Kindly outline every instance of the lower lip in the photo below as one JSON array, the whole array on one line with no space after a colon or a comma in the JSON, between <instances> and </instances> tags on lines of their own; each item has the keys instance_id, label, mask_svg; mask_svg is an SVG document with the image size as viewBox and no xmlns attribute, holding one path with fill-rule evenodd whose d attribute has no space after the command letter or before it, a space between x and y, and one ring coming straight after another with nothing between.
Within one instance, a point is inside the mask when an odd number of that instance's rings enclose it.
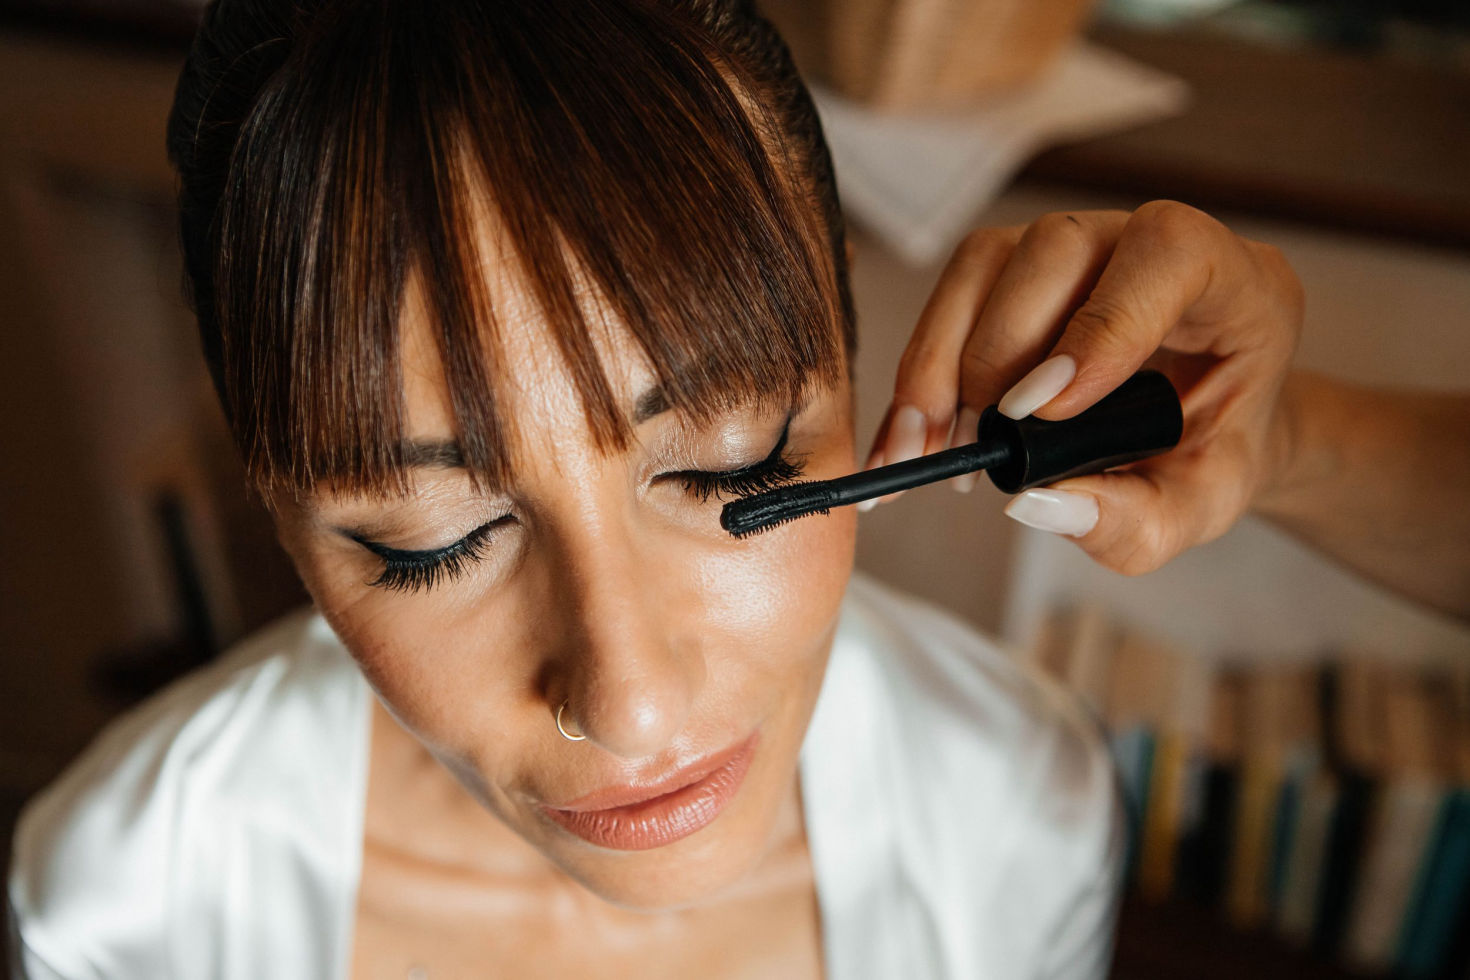
<instances>
[{"instance_id":1,"label":"lower lip","mask_svg":"<svg viewBox=\"0 0 1470 980\"><path fill-rule=\"evenodd\" d=\"M725 765L692 784L651 800L618 808L588 811L573 811L544 807L543 811L562 828L593 844L612 849L631 851L646 850L666 845L693 834L715 820L740 788L754 753L756 739L753 735Z\"/></svg>"}]
</instances>

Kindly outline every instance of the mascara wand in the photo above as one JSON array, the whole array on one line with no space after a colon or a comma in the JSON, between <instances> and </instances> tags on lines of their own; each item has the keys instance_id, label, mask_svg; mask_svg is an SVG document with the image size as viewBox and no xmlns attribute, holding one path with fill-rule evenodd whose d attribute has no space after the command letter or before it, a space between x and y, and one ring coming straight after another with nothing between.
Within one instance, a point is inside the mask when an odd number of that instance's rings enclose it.
<instances>
[{"instance_id":1,"label":"mascara wand","mask_svg":"<svg viewBox=\"0 0 1470 980\"><path fill-rule=\"evenodd\" d=\"M983 469L1002 492L1014 493L1067 478L1092 474L1163 453L1177 445L1183 431L1182 405L1171 383L1159 371L1140 371L1087 410L1068 420L1047 421L1030 417L1019 420L1008 419L993 405L983 412L974 443L830 480L805 482L745 497L724 505L720 525L735 537L745 537L801 517Z\"/></svg>"}]
</instances>

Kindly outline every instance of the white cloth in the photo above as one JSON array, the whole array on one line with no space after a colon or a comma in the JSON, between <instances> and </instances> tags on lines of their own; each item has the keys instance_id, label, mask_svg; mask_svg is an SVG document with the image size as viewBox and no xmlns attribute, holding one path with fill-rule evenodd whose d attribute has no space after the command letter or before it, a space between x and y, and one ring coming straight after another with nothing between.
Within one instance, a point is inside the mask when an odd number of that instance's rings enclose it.
<instances>
[{"instance_id":1,"label":"white cloth","mask_svg":"<svg viewBox=\"0 0 1470 980\"><path fill-rule=\"evenodd\" d=\"M804 809L820 907L827 972L831 979L1102 977L1109 959L1123 834L1111 766L1093 725L1070 697L1030 676L956 620L858 577L848 590L829 668L800 759ZM187 678L117 722L21 816L9 886L24 978L346 980L350 965L368 762L370 689L323 619L303 612L280 621L205 671Z\"/></svg>"},{"instance_id":2,"label":"white cloth","mask_svg":"<svg viewBox=\"0 0 1470 980\"><path fill-rule=\"evenodd\" d=\"M1029 158L1048 146L1084 140L1179 114L1186 107L1190 93L1182 80L1090 43L1081 41L1065 49L1044 74L1025 86L995 96L972 108L924 113L879 112L812 86L838 179L844 210L876 235L899 256L914 266L927 266L945 258L969 229L983 208L1000 195Z\"/></svg>"}]
</instances>

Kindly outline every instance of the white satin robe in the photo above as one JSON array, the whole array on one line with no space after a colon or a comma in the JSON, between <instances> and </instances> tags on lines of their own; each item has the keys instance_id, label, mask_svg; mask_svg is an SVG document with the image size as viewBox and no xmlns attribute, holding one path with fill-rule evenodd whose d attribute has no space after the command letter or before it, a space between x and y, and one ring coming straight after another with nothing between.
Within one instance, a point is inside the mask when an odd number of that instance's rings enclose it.
<instances>
[{"instance_id":1,"label":"white satin robe","mask_svg":"<svg viewBox=\"0 0 1470 980\"><path fill-rule=\"evenodd\" d=\"M1109 962L1123 847L1122 825L1112 768L1094 725L1069 696L1026 673L967 627L937 610L859 577L849 587L829 668L800 760L805 817L818 890L826 968L830 980L1103 977ZM370 689L321 617L305 611L274 624L204 671L187 678L113 724L56 783L26 807L17 832L9 887L20 975L35 980L345 980L349 976L368 761Z\"/></svg>"}]
</instances>

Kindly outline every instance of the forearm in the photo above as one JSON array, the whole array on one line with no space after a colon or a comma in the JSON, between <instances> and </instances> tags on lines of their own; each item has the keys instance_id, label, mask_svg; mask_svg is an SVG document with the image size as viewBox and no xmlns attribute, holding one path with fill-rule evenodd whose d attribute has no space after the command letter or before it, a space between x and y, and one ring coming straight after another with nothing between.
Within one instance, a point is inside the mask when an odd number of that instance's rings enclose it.
<instances>
[{"instance_id":1,"label":"forearm","mask_svg":"<svg viewBox=\"0 0 1470 980\"><path fill-rule=\"evenodd\" d=\"M1369 579L1420 602L1470 622L1470 396L1409 394L1354 386L1305 372L1291 374L1282 392L1276 432L1276 469L1258 495L1254 509L1287 531Z\"/></svg>"}]
</instances>

